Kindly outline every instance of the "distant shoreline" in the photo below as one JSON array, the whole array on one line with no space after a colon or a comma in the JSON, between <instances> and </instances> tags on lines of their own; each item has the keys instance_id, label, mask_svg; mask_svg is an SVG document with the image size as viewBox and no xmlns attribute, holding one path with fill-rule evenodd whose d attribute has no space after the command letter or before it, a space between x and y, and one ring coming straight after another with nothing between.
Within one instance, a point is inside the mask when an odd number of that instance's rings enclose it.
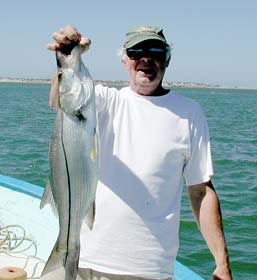
<instances>
[{"instance_id":1,"label":"distant shoreline","mask_svg":"<svg viewBox=\"0 0 257 280\"><path fill-rule=\"evenodd\" d=\"M238 89L253 90L257 90L257 87L253 88L252 88L233 86L212 85L202 83L182 82L163 82L163 86L165 87L186 88L202 88L223 89ZM22 78L0 78L0 83L23 83L44 84L51 84L51 80L49 79L42 79ZM106 86L121 86L119 87L127 86L129 85L128 81L113 81L95 80L96 85L97 84L102 84Z\"/></svg>"}]
</instances>

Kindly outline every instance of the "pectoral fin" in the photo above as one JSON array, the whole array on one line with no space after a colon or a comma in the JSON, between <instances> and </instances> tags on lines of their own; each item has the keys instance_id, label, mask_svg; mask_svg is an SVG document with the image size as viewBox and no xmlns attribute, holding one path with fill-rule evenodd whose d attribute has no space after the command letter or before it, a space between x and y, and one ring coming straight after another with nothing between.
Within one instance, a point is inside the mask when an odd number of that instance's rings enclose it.
<instances>
[{"instance_id":1,"label":"pectoral fin","mask_svg":"<svg viewBox=\"0 0 257 280\"><path fill-rule=\"evenodd\" d=\"M58 212L57 209L53 196L51 188L51 182L50 178L49 178L45 186L45 190L42 199L41 198L40 209L41 209L47 204L49 203L55 216L58 216Z\"/></svg>"},{"instance_id":2,"label":"pectoral fin","mask_svg":"<svg viewBox=\"0 0 257 280\"><path fill-rule=\"evenodd\" d=\"M94 162L97 158L97 152L98 154L97 146L98 142L97 144L97 135L95 127L94 129L93 142L91 154L91 158Z\"/></svg>"},{"instance_id":3,"label":"pectoral fin","mask_svg":"<svg viewBox=\"0 0 257 280\"><path fill-rule=\"evenodd\" d=\"M85 221L88 226L90 229L91 230L92 230L95 218L95 202L94 200L87 212L86 215Z\"/></svg>"}]
</instances>

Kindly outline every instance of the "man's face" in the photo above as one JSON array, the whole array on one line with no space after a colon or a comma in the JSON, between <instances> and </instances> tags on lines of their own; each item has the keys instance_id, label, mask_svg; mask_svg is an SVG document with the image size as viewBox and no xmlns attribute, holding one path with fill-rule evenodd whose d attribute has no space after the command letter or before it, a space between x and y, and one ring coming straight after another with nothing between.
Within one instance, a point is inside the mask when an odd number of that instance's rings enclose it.
<instances>
[{"instance_id":1,"label":"man's face","mask_svg":"<svg viewBox=\"0 0 257 280\"><path fill-rule=\"evenodd\" d=\"M127 50L127 55L123 62L129 74L130 84L131 88L136 92L143 95L149 95L153 94L158 87L161 86L162 80L167 66L166 59L166 52L164 47L151 41L147 41L137 45L132 48Z\"/></svg>"}]
</instances>

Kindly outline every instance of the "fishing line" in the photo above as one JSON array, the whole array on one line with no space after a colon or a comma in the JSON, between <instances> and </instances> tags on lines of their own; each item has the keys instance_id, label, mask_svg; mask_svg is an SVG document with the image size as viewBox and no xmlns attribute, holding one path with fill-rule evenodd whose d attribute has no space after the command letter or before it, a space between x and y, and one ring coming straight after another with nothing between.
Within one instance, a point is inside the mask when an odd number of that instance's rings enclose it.
<instances>
[{"instance_id":1,"label":"fishing line","mask_svg":"<svg viewBox=\"0 0 257 280\"><path fill-rule=\"evenodd\" d=\"M26 231L22 226L14 224L9 225L5 225L0 219L0 255L3 254L11 258L23 259L26 263L21 268L27 271L29 264L32 271L31 276L30 274L27 279L40 279L41 272L42 271L38 272L40 264L44 265L45 261L37 257L37 245L35 241L31 238L26 235ZM36 261L32 268L29 262L31 261Z\"/></svg>"}]
</instances>

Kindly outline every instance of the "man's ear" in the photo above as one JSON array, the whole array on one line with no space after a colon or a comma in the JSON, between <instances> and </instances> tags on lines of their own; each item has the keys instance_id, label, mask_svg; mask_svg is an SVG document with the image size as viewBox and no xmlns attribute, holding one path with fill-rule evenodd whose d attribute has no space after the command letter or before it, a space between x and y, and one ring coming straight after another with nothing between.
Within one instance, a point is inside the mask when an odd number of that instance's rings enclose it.
<instances>
[{"instance_id":1,"label":"man's ear","mask_svg":"<svg viewBox=\"0 0 257 280\"><path fill-rule=\"evenodd\" d=\"M122 63L125 68L127 69L127 61L126 57L122 57L121 60Z\"/></svg>"}]
</instances>

